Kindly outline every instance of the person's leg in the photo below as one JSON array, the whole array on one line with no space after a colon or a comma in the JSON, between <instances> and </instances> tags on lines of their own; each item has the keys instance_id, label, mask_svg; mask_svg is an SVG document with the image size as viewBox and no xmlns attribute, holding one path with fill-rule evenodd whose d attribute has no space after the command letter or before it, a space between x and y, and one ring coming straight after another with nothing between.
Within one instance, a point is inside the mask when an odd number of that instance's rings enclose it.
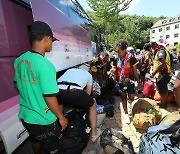
<instances>
[{"instance_id":1,"label":"person's leg","mask_svg":"<svg viewBox=\"0 0 180 154\"><path fill-rule=\"evenodd\" d=\"M159 93L161 98L160 98L162 105L161 103L161 107L166 108L167 108L167 102L168 92L167 83L168 82L164 81L163 77L162 79L156 81L157 86L158 90Z\"/></svg>"},{"instance_id":2,"label":"person's leg","mask_svg":"<svg viewBox=\"0 0 180 154\"><path fill-rule=\"evenodd\" d=\"M132 84L128 87L127 91L128 89L128 100L130 109L130 113L132 109L132 102L134 101L135 93L135 86L136 85Z\"/></svg>"},{"instance_id":3,"label":"person's leg","mask_svg":"<svg viewBox=\"0 0 180 154\"><path fill-rule=\"evenodd\" d=\"M34 154L41 154L42 152L42 148L40 143L34 142L32 140L32 147Z\"/></svg>"},{"instance_id":4,"label":"person's leg","mask_svg":"<svg viewBox=\"0 0 180 154\"><path fill-rule=\"evenodd\" d=\"M127 108L127 94L126 93L122 93L121 96L123 107L125 114L127 114L128 113Z\"/></svg>"},{"instance_id":5,"label":"person's leg","mask_svg":"<svg viewBox=\"0 0 180 154\"><path fill-rule=\"evenodd\" d=\"M94 102L93 107L92 105L89 109L89 117L91 130L91 134L92 136L97 135L96 124L97 119L96 106L96 102L94 99Z\"/></svg>"},{"instance_id":6,"label":"person's leg","mask_svg":"<svg viewBox=\"0 0 180 154\"><path fill-rule=\"evenodd\" d=\"M178 106L179 110L180 113L180 79L176 79L176 81L175 81L173 89L175 100Z\"/></svg>"},{"instance_id":7,"label":"person's leg","mask_svg":"<svg viewBox=\"0 0 180 154\"><path fill-rule=\"evenodd\" d=\"M163 108L167 108L167 101L168 93L160 93L162 106Z\"/></svg>"},{"instance_id":8,"label":"person's leg","mask_svg":"<svg viewBox=\"0 0 180 154\"><path fill-rule=\"evenodd\" d=\"M29 123L22 122L24 126L27 130L30 136L33 140L32 145L33 150L35 154L40 154L41 152L41 145L43 150L46 153L52 153L57 154L60 150L60 149L62 146L61 136L62 137L61 127L58 121L55 121L55 122L49 125L43 125L27 124ZM33 141L35 140L36 142Z\"/></svg>"},{"instance_id":9,"label":"person's leg","mask_svg":"<svg viewBox=\"0 0 180 154\"><path fill-rule=\"evenodd\" d=\"M144 85L145 81L145 76L140 76L140 80L142 85Z\"/></svg>"}]
</instances>

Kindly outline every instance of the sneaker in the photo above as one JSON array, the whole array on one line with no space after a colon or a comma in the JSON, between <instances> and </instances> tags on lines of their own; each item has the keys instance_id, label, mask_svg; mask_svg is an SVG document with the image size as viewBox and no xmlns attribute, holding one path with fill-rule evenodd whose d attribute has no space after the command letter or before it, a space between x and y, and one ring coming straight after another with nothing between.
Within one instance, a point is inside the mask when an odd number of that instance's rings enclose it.
<instances>
[{"instance_id":1,"label":"sneaker","mask_svg":"<svg viewBox=\"0 0 180 154\"><path fill-rule=\"evenodd\" d=\"M126 124L130 124L130 119L128 114L125 114L124 119Z\"/></svg>"},{"instance_id":2,"label":"sneaker","mask_svg":"<svg viewBox=\"0 0 180 154\"><path fill-rule=\"evenodd\" d=\"M95 135L91 136L91 138L92 142L96 142L100 136L101 134L101 130L97 128L97 135Z\"/></svg>"}]
</instances>

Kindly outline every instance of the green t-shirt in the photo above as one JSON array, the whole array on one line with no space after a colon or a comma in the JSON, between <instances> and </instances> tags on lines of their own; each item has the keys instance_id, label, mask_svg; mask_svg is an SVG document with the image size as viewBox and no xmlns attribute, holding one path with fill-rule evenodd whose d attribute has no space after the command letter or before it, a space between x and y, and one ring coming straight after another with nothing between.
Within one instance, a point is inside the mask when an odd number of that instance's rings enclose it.
<instances>
[{"instance_id":1,"label":"green t-shirt","mask_svg":"<svg viewBox=\"0 0 180 154\"><path fill-rule=\"evenodd\" d=\"M24 120L26 123L43 125L47 125L52 123L56 121L57 118L54 113L50 110L49 110L47 105L43 96L53 96L58 95L59 91L56 80L56 71L53 65L53 64L40 54L36 52L32 51L29 51L23 54L15 60L14 65L15 71L14 82L16 82L20 95L20 99L19 101L20 105L19 118Z\"/></svg>"}]
</instances>

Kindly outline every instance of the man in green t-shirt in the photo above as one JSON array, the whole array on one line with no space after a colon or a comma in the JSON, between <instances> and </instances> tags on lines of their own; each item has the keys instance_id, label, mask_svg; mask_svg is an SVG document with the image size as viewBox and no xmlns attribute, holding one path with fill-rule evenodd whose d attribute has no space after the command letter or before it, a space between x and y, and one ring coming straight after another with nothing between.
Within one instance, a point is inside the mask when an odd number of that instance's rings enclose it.
<instances>
[{"instance_id":1,"label":"man in green t-shirt","mask_svg":"<svg viewBox=\"0 0 180 154\"><path fill-rule=\"evenodd\" d=\"M67 120L60 109L56 96L59 92L56 80L56 72L53 64L44 57L45 52L50 52L52 48L52 42L56 40L53 36L52 31L48 24L40 21L36 21L28 26L28 30L29 38L32 45L32 49L23 54L15 60L14 65L15 72L14 81L20 94L20 98L19 102L20 106L20 109L18 117L20 118L25 128L27 129L32 140L33 149L35 153L40 153L42 147L45 153L56 153L60 150L60 146L62 134L61 131L63 131L67 126L68 121Z\"/></svg>"}]
</instances>

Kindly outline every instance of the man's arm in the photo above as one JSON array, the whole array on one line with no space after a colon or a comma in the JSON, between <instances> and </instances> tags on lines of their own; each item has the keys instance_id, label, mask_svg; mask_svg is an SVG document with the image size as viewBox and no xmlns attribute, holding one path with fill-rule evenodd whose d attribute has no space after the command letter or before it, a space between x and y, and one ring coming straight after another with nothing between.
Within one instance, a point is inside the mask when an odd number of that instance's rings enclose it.
<instances>
[{"instance_id":1,"label":"man's arm","mask_svg":"<svg viewBox=\"0 0 180 154\"><path fill-rule=\"evenodd\" d=\"M139 83L139 76L137 70L137 66L135 65L133 65L133 70L134 76L137 82Z\"/></svg>"},{"instance_id":2,"label":"man's arm","mask_svg":"<svg viewBox=\"0 0 180 154\"><path fill-rule=\"evenodd\" d=\"M140 82L139 77L137 70L137 65L135 65L137 64L133 65L133 70L134 76L138 84L138 89L141 90L142 88L142 86Z\"/></svg>"},{"instance_id":3,"label":"man's arm","mask_svg":"<svg viewBox=\"0 0 180 154\"><path fill-rule=\"evenodd\" d=\"M67 127L68 121L67 120L61 111L59 107L59 106L56 96L52 96L50 97L44 97L45 100L50 110L58 117L60 125L62 126L62 131Z\"/></svg>"}]
</instances>

